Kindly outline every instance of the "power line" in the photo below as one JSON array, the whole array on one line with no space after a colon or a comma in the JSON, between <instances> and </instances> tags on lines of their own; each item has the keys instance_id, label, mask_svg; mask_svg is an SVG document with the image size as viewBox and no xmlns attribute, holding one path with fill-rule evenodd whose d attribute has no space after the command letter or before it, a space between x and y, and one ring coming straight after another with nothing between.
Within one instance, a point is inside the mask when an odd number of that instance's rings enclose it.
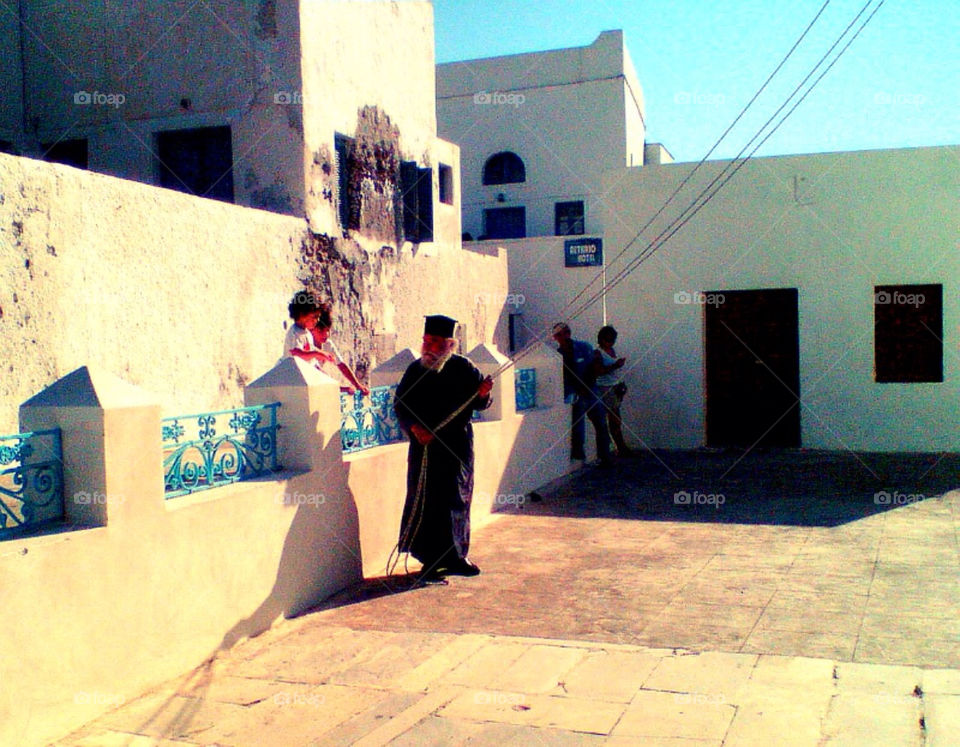
<instances>
[{"instance_id":1,"label":"power line","mask_svg":"<svg viewBox=\"0 0 960 747\"><path fill-rule=\"evenodd\" d=\"M756 152L776 131L810 93L845 52L870 21L883 4L884 0L879 3L834 58L786 113L742 161L743 154L785 108L841 42L874 0L868 0L811 70L795 88L787 98L740 151L710 182L679 215L675 218L634 258L623 268L600 291L596 291L575 311L567 317L574 320L595 303L608 290L616 286L645 261L655 254L673 236L687 224L752 157ZM643 228L628 243L626 249L636 243L642 232ZM712 188L722 179L718 187ZM702 160L696 168L702 165Z\"/></svg>"},{"instance_id":2,"label":"power line","mask_svg":"<svg viewBox=\"0 0 960 747\"><path fill-rule=\"evenodd\" d=\"M719 145L736 125L786 63L820 17L829 4L830 0L826 0L819 10L787 53L753 96L689 174L685 177L654 215L640 228L636 235L614 258L610 264L615 264L624 255L643 233L664 211L677 195L709 158ZM578 294L565 305L561 311L561 315L584 295L592 285L602 278L602 273L597 273Z\"/></svg>"}]
</instances>

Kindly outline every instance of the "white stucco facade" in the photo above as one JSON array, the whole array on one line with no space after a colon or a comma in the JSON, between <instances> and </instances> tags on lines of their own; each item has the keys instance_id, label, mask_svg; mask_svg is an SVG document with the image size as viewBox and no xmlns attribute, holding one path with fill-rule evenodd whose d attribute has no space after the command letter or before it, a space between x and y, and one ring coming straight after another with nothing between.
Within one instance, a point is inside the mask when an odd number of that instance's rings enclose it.
<instances>
[{"instance_id":1,"label":"white stucco facade","mask_svg":"<svg viewBox=\"0 0 960 747\"><path fill-rule=\"evenodd\" d=\"M938 147L759 158L750 161L685 227L607 294L607 322L619 330L618 353L626 356L629 393L623 405L627 441L661 448L692 448L705 445L705 304L696 302L700 292L766 289L797 289L801 446L811 448L892 451L960 450L960 339L956 336L960 323L960 147ZM875 379L875 290L878 285L942 285L942 382L878 383ZM683 191L619 261L613 261L696 165L674 164L610 171L606 177L609 217L603 237L610 281L658 235L729 162L706 162ZM577 308L566 305L601 271L564 267L562 239L530 239L502 243L509 247L511 294L524 296L524 323L544 335L555 318L566 318ZM602 319L599 302L571 321L575 336L594 343ZM614 220L613 213L633 216L632 221Z\"/></svg>"},{"instance_id":2,"label":"white stucco facade","mask_svg":"<svg viewBox=\"0 0 960 747\"><path fill-rule=\"evenodd\" d=\"M525 208L525 236L547 236L555 234L555 205L559 202L583 201L584 205L584 234L597 233L603 225L601 181L606 171L644 163L645 107L641 88L620 31L606 31L588 46L550 51L448 63L437 66L437 123L440 136L457 144L461 150L463 202L463 231L476 239L490 233L485 223L484 210L521 207ZM489 157L502 152L516 153L527 168L523 183L483 184L483 169Z\"/></svg>"}]
</instances>

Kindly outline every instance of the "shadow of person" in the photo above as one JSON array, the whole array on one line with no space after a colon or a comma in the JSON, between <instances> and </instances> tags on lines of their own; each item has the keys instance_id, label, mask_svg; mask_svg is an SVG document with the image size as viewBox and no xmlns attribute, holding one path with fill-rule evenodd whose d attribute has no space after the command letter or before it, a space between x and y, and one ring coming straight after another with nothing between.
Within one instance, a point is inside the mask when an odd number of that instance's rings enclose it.
<instances>
[{"instance_id":1,"label":"shadow of person","mask_svg":"<svg viewBox=\"0 0 960 747\"><path fill-rule=\"evenodd\" d=\"M341 459L339 443L330 438L319 463L329 466L288 481L284 504L295 507L296 512L285 538L274 584L269 594L249 616L240 620L225 633L217 652L227 651L243 638L253 638L267 630L281 617L287 619L301 615L328 597L363 581L358 510L347 480L347 468ZM291 482L296 482L296 489L290 489Z\"/></svg>"},{"instance_id":2,"label":"shadow of person","mask_svg":"<svg viewBox=\"0 0 960 747\"><path fill-rule=\"evenodd\" d=\"M324 466L286 479L281 495L283 506L295 511L285 537L273 585L269 593L251 614L235 623L223 636L221 641L202 663L185 675L178 687L138 728L138 734L151 729L165 738L185 737L207 699L217 660L243 639L253 638L268 630L281 618L288 619L303 614L323 600L362 581L362 567L358 511L347 481L347 469L342 460L338 430L329 439L314 463ZM319 416L314 414L314 428Z\"/></svg>"}]
</instances>

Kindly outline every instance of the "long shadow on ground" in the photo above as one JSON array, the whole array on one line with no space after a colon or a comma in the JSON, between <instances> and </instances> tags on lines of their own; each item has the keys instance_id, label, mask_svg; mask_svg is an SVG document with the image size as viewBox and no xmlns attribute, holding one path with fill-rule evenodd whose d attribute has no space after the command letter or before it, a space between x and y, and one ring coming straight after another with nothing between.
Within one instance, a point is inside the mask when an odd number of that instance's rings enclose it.
<instances>
[{"instance_id":1,"label":"long shadow on ground","mask_svg":"<svg viewBox=\"0 0 960 747\"><path fill-rule=\"evenodd\" d=\"M799 450L757 450L747 453L732 449L718 450L640 452L618 461L612 469L588 468L555 488L532 494L500 509L500 513L573 517L833 527L934 497L960 487L960 454L906 454L834 452Z\"/></svg>"}]
</instances>

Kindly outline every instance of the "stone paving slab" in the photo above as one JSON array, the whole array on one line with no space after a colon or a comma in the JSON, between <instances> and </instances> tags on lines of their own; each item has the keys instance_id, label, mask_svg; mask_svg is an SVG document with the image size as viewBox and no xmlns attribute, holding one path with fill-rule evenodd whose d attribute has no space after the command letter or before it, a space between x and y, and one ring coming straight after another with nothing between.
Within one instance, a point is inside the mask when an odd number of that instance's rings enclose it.
<instances>
[{"instance_id":1,"label":"stone paving slab","mask_svg":"<svg viewBox=\"0 0 960 747\"><path fill-rule=\"evenodd\" d=\"M419 646L427 660L416 668L422 690L403 690L396 679L381 687L287 682L267 673L258 677L238 675L251 658L284 648L288 658L298 653L303 636L283 635L282 624L265 646L242 645L220 656L206 681L194 673L116 710L60 743L77 746L169 744L213 745L392 744L615 744L720 744L923 744L950 744L960 726L960 693L960 671L842 662L806 657L737 654L505 636L470 637L466 646L444 634L422 634ZM352 631L354 660L369 663L382 644L382 631ZM335 671L351 671L341 660L331 659L327 668L321 664L312 679L329 679ZM326 628L322 614L307 616L319 631ZM494 686L497 681L525 686L511 691Z\"/></svg>"},{"instance_id":2,"label":"stone paving slab","mask_svg":"<svg viewBox=\"0 0 960 747\"><path fill-rule=\"evenodd\" d=\"M102 717L60 742L69 745L457 744L558 745L955 744L960 728L960 633L955 612L960 606L960 493L942 490L960 471L960 459L829 455L803 452L760 457L699 453L661 455L676 479L652 458L624 459L613 471L587 471L476 532L472 557L485 571L478 578L450 578L448 585L413 586L409 577L370 579L296 620L285 621L255 639L241 641L195 671ZM671 496L679 490L727 494L723 508L675 505ZM904 507L879 506L871 499L874 491L894 489L926 498ZM863 459L877 478L876 486L863 476Z\"/></svg>"}]
</instances>

